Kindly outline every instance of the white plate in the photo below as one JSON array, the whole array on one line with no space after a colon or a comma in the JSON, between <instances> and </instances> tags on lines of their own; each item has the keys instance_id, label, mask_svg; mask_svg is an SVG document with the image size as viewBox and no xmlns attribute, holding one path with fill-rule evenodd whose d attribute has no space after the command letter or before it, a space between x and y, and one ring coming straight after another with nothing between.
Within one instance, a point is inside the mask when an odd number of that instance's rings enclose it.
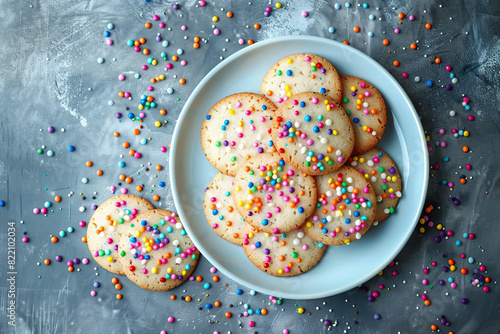
<instances>
[{"instance_id":1,"label":"white plate","mask_svg":"<svg viewBox=\"0 0 500 334\"><path fill-rule=\"evenodd\" d=\"M349 46L323 38L307 36L291 36L262 41L247 47L227 58L206 75L193 92L181 112L173 136L170 164L170 175L175 205L187 231L194 243L208 260L223 273L235 281L247 287L264 293L286 298L309 299L329 296L343 292L363 283L385 268L403 248L415 227L424 204L427 189L429 166L426 142L420 121L410 100L396 80L378 63L363 53ZM403 194L394 214L377 226L371 228L360 240L348 245L329 247L320 262L306 273L290 278L273 277L261 271L252 265L241 248L219 238L211 229L204 216L203 207L204 190L217 172L204 157L200 142L200 130L205 115L217 101L230 94L241 92L259 93L261 81L267 71L278 59L295 53L314 53L330 61L341 74L358 76L372 83L384 95L388 108L388 124L383 138L379 144L395 161L402 176Z\"/></svg>"}]
</instances>

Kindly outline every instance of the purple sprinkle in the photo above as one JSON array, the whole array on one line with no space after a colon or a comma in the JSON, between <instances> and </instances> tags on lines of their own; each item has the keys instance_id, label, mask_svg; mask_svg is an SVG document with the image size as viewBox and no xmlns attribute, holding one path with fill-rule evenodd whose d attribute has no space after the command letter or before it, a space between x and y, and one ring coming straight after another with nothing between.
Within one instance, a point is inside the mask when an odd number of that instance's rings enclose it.
<instances>
[{"instance_id":1,"label":"purple sprinkle","mask_svg":"<svg viewBox=\"0 0 500 334\"><path fill-rule=\"evenodd\" d=\"M270 250L267 248L265 249L264 250L264 254L269 255L270 254Z\"/></svg>"},{"instance_id":2,"label":"purple sprinkle","mask_svg":"<svg viewBox=\"0 0 500 334\"><path fill-rule=\"evenodd\" d=\"M441 241L441 237L440 236L436 236L434 239L435 242L438 243Z\"/></svg>"},{"instance_id":3,"label":"purple sprinkle","mask_svg":"<svg viewBox=\"0 0 500 334\"><path fill-rule=\"evenodd\" d=\"M55 259L57 260L55 261L61 262L63 259L63 257L59 255L57 255Z\"/></svg>"},{"instance_id":4,"label":"purple sprinkle","mask_svg":"<svg viewBox=\"0 0 500 334\"><path fill-rule=\"evenodd\" d=\"M224 146L228 146L228 144L229 144L227 140L224 140L223 143Z\"/></svg>"},{"instance_id":5,"label":"purple sprinkle","mask_svg":"<svg viewBox=\"0 0 500 334\"><path fill-rule=\"evenodd\" d=\"M248 214L248 216L252 216L253 215L252 211L249 211Z\"/></svg>"},{"instance_id":6,"label":"purple sprinkle","mask_svg":"<svg viewBox=\"0 0 500 334\"><path fill-rule=\"evenodd\" d=\"M290 193L294 193L295 192L295 188L294 187L290 187L289 190Z\"/></svg>"},{"instance_id":7,"label":"purple sprinkle","mask_svg":"<svg viewBox=\"0 0 500 334\"><path fill-rule=\"evenodd\" d=\"M443 272L448 272L449 270L449 268L445 266L443 266Z\"/></svg>"},{"instance_id":8,"label":"purple sprinkle","mask_svg":"<svg viewBox=\"0 0 500 334\"><path fill-rule=\"evenodd\" d=\"M324 155L320 153L320 155L319 153L317 157L320 161L321 160L324 158Z\"/></svg>"},{"instance_id":9,"label":"purple sprinkle","mask_svg":"<svg viewBox=\"0 0 500 334\"><path fill-rule=\"evenodd\" d=\"M93 283L93 285L95 288L99 288L100 287L100 283L96 281Z\"/></svg>"},{"instance_id":10,"label":"purple sprinkle","mask_svg":"<svg viewBox=\"0 0 500 334\"><path fill-rule=\"evenodd\" d=\"M321 71L322 74L325 74L326 73L326 69L324 68L322 68Z\"/></svg>"},{"instance_id":11,"label":"purple sprinkle","mask_svg":"<svg viewBox=\"0 0 500 334\"><path fill-rule=\"evenodd\" d=\"M258 148L258 153L263 153L264 151L265 150L261 147Z\"/></svg>"},{"instance_id":12,"label":"purple sprinkle","mask_svg":"<svg viewBox=\"0 0 500 334\"><path fill-rule=\"evenodd\" d=\"M356 96L356 92L352 92L351 94L352 96Z\"/></svg>"},{"instance_id":13,"label":"purple sprinkle","mask_svg":"<svg viewBox=\"0 0 500 334\"><path fill-rule=\"evenodd\" d=\"M396 173L396 169L393 167L392 166L389 170L389 171L391 174L395 174Z\"/></svg>"},{"instance_id":14,"label":"purple sprinkle","mask_svg":"<svg viewBox=\"0 0 500 334\"><path fill-rule=\"evenodd\" d=\"M79 258L75 258L73 261L74 264L79 264L81 262Z\"/></svg>"},{"instance_id":15,"label":"purple sprinkle","mask_svg":"<svg viewBox=\"0 0 500 334\"><path fill-rule=\"evenodd\" d=\"M48 128L48 132L50 133L53 133L55 130L55 128L51 126Z\"/></svg>"},{"instance_id":16,"label":"purple sprinkle","mask_svg":"<svg viewBox=\"0 0 500 334\"><path fill-rule=\"evenodd\" d=\"M332 135L333 131L330 129L328 129L327 133L328 131L328 135Z\"/></svg>"},{"instance_id":17,"label":"purple sprinkle","mask_svg":"<svg viewBox=\"0 0 500 334\"><path fill-rule=\"evenodd\" d=\"M369 296L368 299L369 302L374 302L375 301L375 297L371 296Z\"/></svg>"}]
</instances>

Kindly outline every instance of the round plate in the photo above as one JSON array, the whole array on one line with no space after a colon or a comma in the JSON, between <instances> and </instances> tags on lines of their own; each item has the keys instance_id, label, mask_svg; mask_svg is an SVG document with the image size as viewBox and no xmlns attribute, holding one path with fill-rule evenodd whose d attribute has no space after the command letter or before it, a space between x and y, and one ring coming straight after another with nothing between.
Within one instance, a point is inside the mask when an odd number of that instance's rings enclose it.
<instances>
[{"instance_id":1,"label":"round plate","mask_svg":"<svg viewBox=\"0 0 500 334\"><path fill-rule=\"evenodd\" d=\"M179 117L173 136L170 165L170 175L175 205L188 233L203 255L223 273L233 280L249 288L268 294L286 298L301 299L320 298L340 293L362 284L386 267L398 254L406 243L415 227L424 204L427 188L429 167L427 147L421 123L409 98L394 78L376 61L352 47L327 39L309 36L291 36L266 40L247 47L229 57L208 73L195 89L186 103ZM388 125L379 146L390 155L399 168L403 184L403 195L394 213L377 226L371 228L360 240L348 245L329 247L318 264L306 273L288 278L270 276L252 265L241 248L221 239L212 231L204 216L203 207L204 190L217 173L204 156L200 142L200 131L205 115L216 102L228 95L240 92L259 92L261 81L267 71L277 60L295 53L314 53L330 61L341 74L357 76L371 82L384 96L388 109Z\"/></svg>"}]
</instances>

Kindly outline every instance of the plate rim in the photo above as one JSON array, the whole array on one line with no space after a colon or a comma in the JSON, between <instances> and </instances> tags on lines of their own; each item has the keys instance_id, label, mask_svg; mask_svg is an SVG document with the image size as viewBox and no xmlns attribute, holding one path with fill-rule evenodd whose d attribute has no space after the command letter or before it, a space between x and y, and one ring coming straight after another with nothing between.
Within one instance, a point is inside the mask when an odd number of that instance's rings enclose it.
<instances>
[{"instance_id":1,"label":"plate rim","mask_svg":"<svg viewBox=\"0 0 500 334\"><path fill-rule=\"evenodd\" d=\"M350 51L367 60L374 63L383 73L389 77L409 107L420 136L420 142L423 152L424 177L417 212L422 212L428 190L429 174L429 159L424 131L415 108L411 100L397 80L390 74L388 70L374 59L358 49L324 37L305 35L292 35L272 38L257 42L234 53L222 61L206 74L194 89L185 103L177 119L172 137L169 163L171 188L175 209L183 222L185 217L180 201L176 179L176 168L175 158L178 153L176 142L181 134L180 128L195 98L208 82L222 69L245 54L257 48L261 48L270 44L304 40L331 43L341 48L350 48ZM374 270L365 276L346 285L344 287L323 292L305 295L293 293L280 293L280 297L295 299L314 299L332 296L348 291L362 283L369 280L382 270L398 255L408 242L419 219L418 214L411 225L402 238L400 243L391 256L386 259ZM274 294L273 292L245 281L241 278L236 276L229 271L201 247L197 239L192 237L193 232L189 224L183 224L193 242L203 256L213 265L231 280L250 288L268 294Z\"/></svg>"}]
</instances>

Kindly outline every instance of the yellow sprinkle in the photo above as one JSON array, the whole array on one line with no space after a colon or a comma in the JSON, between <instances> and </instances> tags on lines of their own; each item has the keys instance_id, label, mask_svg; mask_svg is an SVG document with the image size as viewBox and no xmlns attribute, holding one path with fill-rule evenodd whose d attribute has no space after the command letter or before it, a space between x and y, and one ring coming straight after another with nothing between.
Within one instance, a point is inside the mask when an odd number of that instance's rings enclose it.
<instances>
[{"instance_id":1,"label":"yellow sprinkle","mask_svg":"<svg viewBox=\"0 0 500 334\"><path fill-rule=\"evenodd\" d=\"M368 126L367 128L367 126L364 126L362 127L363 131L367 131Z\"/></svg>"},{"instance_id":2,"label":"yellow sprinkle","mask_svg":"<svg viewBox=\"0 0 500 334\"><path fill-rule=\"evenodd\" d=\"M285 91L288 91L286 92L290 91L291 88L290 85L286 84L285 87Z\"/></svg>"},{"instance_id":3,"label":"yellow sprinkle","mask_svg":"<svg viewBox=\"0 0 500 334\"><path fill-rule=\"evenodd\" d=\"M182 273L183 276L185 276L187 272L186 270L183 270Z\"/></svg>"},{"instance_id":4,"label":"yellow sprinkle","mask_svg":"<svg viewBox=\"0 0 500 334\"><path fill-rule=\"evenodd\" d=\"M283 270L281 269L279 269L278 272L278 274L281 274L279 275L283 274Z\"/></svg>"},{"instance_id":5,"label":"yellow sprinkle","mask_svg":"<svg viewBox=\"0 0 500 334\"><path fill-rule=\"evenodd\" d=\"M450 267L450 271L455 271L456 270L456 266L455 265L451 265Z\"/></svg>"},{"instance_id":6,"label":"yellow sprinkle","mask_svg":"<svg viewBox=\"0 0 500 334\"><path fill-rule=\"evenodd\" d=\"M351 86L350 89L352 92L356 91L356 87L355 86Z\"/></svg>"},{"instance_id":7,"label":"yellow sprinkle","mask_svg":"<svg viewBox=\"0 0 500 334\"><path fill-rule=\"evenodd\" d=\"M243 127L244 126L244 122L240 120L238 123L239 127Z\"/></svg>"},{"instance_id":8,"label":"yellow sprinkle","mask_svg":"<svg viewBox=\"0 0 500 334\"><path fill-rule=\"evenodd\" d=\"M173 270L170 266L168 269L167 267L167 273L170 274L174 271Z\"/></svg>"},{"instance_id":9,"label":"yellow sprinkle","mask_svg":"<svg viewBox=\"0 0 500 334\"><path fill-rule=\"evenodd\" d=\"M107 262L111 262L109 263L113 262L113 258L114 257L110 256L107 258Z\"/></svg>"},{"instance_id":10,"label":"yellow sprinkle","mask_svg":"<svg viewBox=\"0 0 500 334\"><path fill-rule=\"evenodd\" d=\"M276 8L281 8L281 6L282 6L280 2L278 2L275 4Z\"/></svg>"},{"instance_id":11,"label":"yellow sprinkle","mask_svg":"<svg viewBox=\"0 0 500 334\"><path fill-rule=\"evenodd\" d=\"M236 112L232 109L229 109L229 113L230 115L234 115L235 113Z\"/></svg>"},{"instance_id":12,"label":"yellow sprinkle","mask_svg":"<svg viewBox=\"0 0 500 334\"><path fill-rule=\"evenodd\" d=\"M241 187L239 186L235 186L234 189L236 192L240 191L241 189Z\"/></svg>"},{"instance_id":13,"label":"yellow sprinkle","mask_svg":"<svg viewBox=\"0 0 500 334\"><path fill-rule=\"evenodd\" d=\"M383 271L381 271L377 274L380 276L383 275Z\"/></svg>"},{"instance_id":14,"label":"yellow sprinkle","mask_svg":"<svg viewBox=\"0 0 500 334\"><path fill-rule=\"evenodd\" d=\"M350 241L351 240L347 239L345 240L344 241L344 242L346 245L350 243Z\"/></svg>"},{"instance_id":15,"label":"yellow sprinkle","mask_svg":"<svg viewBox=\"0 0 500 334\"><path fill-rule=\"evenodd\" d=\"M356 102L359 106L362 102L360 99L357 99Z\"/></svg>"},{"instance_id":16,"label":"yellow sprinkle","mask_svg":"<svg viewBox=\"0 0 500 334\"><path fill-rule=\"evenodd\" d=\"M297 309L297 311L299 314L303 314L305 310L303 310L305 309L301 307Z\"/></svg>"},{"instance_id":17,"label":"yellow sprinkle","mask_svg":"<svg viewBox=\"0 0 500 334\"><path fill-rule=\"evenodd\" d=\"M422 227L419 229L420 233L424 233L425 232L425 228L423 227Z\"/></svg>"},{"instance_id":18,"label":"yellow sprinkle","mask_svg":"<svg viewBox=\"0 0 500 334\"><path fill-rule=\"evenodd\" d=\"M292 95L292 93L288 91L287 94L286 92L287 97L291 97Z\"/></svg>"},{"instance_id":19,"label":"yellow sprinkle","mask_svg":"<svg viewBox=\"0 0 500 334\"><path fill-rule=\"evenodd\" d=\"M439 224L435 227L439 230L442 230L443 226L442 224Z\"/></svg>"},{"instance_id":20,"label":"yellow sprinkle","mask_svg":"<svg viewBox=\"0 0 500 334\"><path fill-rule=\"evenodd\" d=\"M290 57L287 61L288 64L291 64L293 61Z\"/></svg>"},{"instance_id":21,"label":"yellow sprinkle","mask_svg":"<svg viewBox=\"0 0 500 334\"><path fill-rule=\"evenodd\" d=\"M213 22L216 22L220 19L216 16L214 16L212 19Z\"/></svg>"},{"instance_id":22,"label":"yellow sprinkle","mask_svg":"<svg viewBox=\"0 0 500 334\"><path fill-rule=\"evenodd\" d=\"M420 220L419 218L419 223L421 224L425 224L425 219L421 218Z\"/></svg>"},{"instance_id":23,"label":"yellow sprinkle","mask_svg":"<svg viewBox=\"0 0 500 334\"><path fill-rule=\"evenodd\" d=\"M242 204L244 204L242 200L239 200L237 204L239 205L237 206L241 206L240 207L244 205Z\"/></svg>"},{"instance_id":24,"label":"yellow sprinkle","mask_svg":"<svg viewBox=\"0 0 500 334\"><path fill-rule=\"evenodd\" d=\"M314 225L312 222L306 222L306 226L310 228L311 227Z\"/></svg>"},{"instance_id":25,"label":"yellow sprinkle","mask_svg":"<svg viewBox=\"0 0 500 334\"><path fill-rule=\"evenodd\" d=\"M254 236L252 232L249 233L249 238L253 238L253 236Z\"/></svg>"},{"instance_id":26,"label":"yellow sprinkle","mask_svg":"<svg viewBox=\"0 0 500 334\"><path fill-rule=\"evenodd\" d=\"M152 251L152 247L148 246L149 247L146 247L147 252L148 252Z\"/></svg>"},{"instance_id":27,"label":"yellow sprinkle","mask_svg":"<svg viewBox=\"0 0 500 334\"><path fill-rule=\"evenodd\" d=\"M331 160L329 156L327 156L324 158L326 162L329 162Z\"/></svg>"},{"instance_id":28,"label":"yellow sprinkle","mask_svg":"<svg viewBox=\"0 0 500 334\"><path fill-rule=\"evenodd\" d=\"M157 274L158 273L158 269L155 267L154 266L151 270L151 271L153 274Z\"/></svg>"},{"instance_id":29,"label":"yellow sprinkle","mask_svg":"<svg viewBox=\"0 0 500 334\"><path fill-rule=\"evenodd\" d=\"M360 157L359 160L360 163L364 163L365 161L366 160L362 157Z\"/></svg>"},{"instance_id":30,"label":"yellow sprinkle","mask_svg":"<svg viewBox=\"0 0 500 334\"><path fill-rule=\"evenodd\" d=\"M246 204L245 207L245 209L249 210L251 207L249 204Z\"/></svg>"},{"instance_id":31,"label":"yellow sprinkle","mask_svg":"<svg viewBox=\"0 0 500 334\"><path fill-rule=\"evenodd\" d=\"M329 105L329 101L328 100L324 100L324 104L327 105Z\"/></svg>"},{"instance_id":32,"label":"yellow sprinkle","mask_svg":"<svg viewBox=\"0 0 500 334\"><path fill-rule=\"evenodd\" d=\"M162 123L159 121L157 121L154 123L155 127L161 127Z\"/></svg>"},{"instance_id":33,"label":"yellow sprinkle","mask_svg":"<svg viewBox=\"0 0 500 334\"><path fill-rule=\"evenodd\" d=\"M331 184L333 182L333 178L329 178L328 180L328 184Z\"/></svg>"},{"instance_id":34,"label":"yellow sprinkle","mask_svg":"<svg viewBox=\"0 0 500 334\"><path fill-rule=\"evenodd\" d=\"M333 130L332 134L333 132L333 135L337 136L335 135L338 135L338 131L337 130Z\"/></svg>"}]
</instances>

